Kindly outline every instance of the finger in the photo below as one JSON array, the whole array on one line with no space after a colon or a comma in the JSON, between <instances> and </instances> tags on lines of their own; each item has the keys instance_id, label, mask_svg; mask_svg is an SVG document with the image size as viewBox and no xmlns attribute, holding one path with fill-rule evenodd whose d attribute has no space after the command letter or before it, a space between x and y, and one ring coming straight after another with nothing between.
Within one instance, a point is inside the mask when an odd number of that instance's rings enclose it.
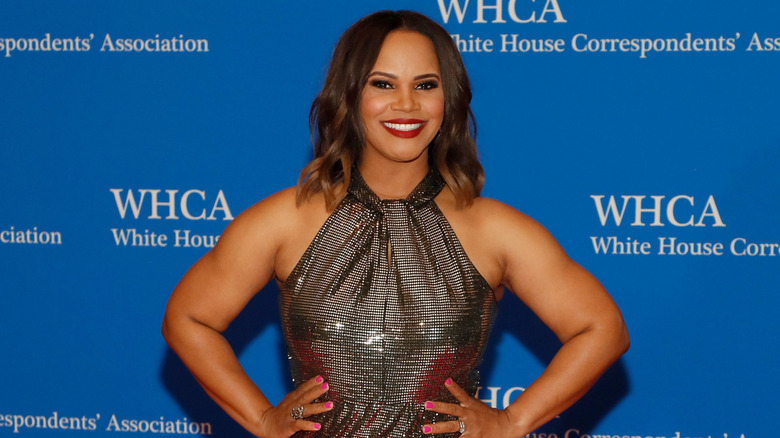
<instances>
[{"instance_id":1,"label":"finger","mask_svg":"<svg viewBox=\"0 0 780 438\"><path fill-rule=\"evenodd\" d=\"M304 405L304 412L303 416L306 417L318 414L332 410L335 404L331 401L323 403L316 403Z\"/></svg>"},{"instance_id":2,"label":"finger","mask_svg":"<svg viewBox=\"0 0 780 438\"><path fill-rule=\"evenodd\" d=\"M427 401L425 404L425 409L427 410L459 417L463 415L464 411L460 405L456 404L441 402L437 402Z\"/></svg>"},{"instance_id":3,"label":"finger","mask_svg":"<svg viewBox=\"0 0 780 438\"><path fill-rule=\"evenodd\" d=\"M444 422L440 422L435 424L424 424L422 430L424 434L435 434L450 433L459 432L460 428L460 425L458 421L448 421Z\"/></svg>"},{"instance_id":4,"label":"finger","mask_svg":"<svg viewBox=\"0 0 780 438\"><path fill-rule=\"evenodd\" d=\"M324 377L319 375L310 379L309 379L301 384L297 389L304 392L322 385L325 381Z\"/></svg>"},{"instance_id":5,"label":"finger","mask_svg":"<svg viewBox=\"0 0 780 438\"><path fill-rule=\"evenodd\" d=\"M466 403L472 398L458 385L449 377L445 382L445 386L461 404Z\"/></svg>"},{"instance_id":6,"label":"finger","mask_svg":"<svg viewBox=\"0 0 780 438\"><path fill-rule=\"evenodd\" d=\"M325 382L308 389L301 395L299 399L299 403L303 404L307 404L311 403L329 390L329 386L327 382Z\"/></svg>"},{"instance_id":7,"label":"finger","mask_svg":"<svg viewBox=\"0 0 780 438\"><path fill-rule=\"evenodd\" d=\"M288 405L291 407L310 403L329 389L329 387L322 376L317 376L304 382L284 398L280 404L280 405Z\"/></svg>"},{"instance_id":8,"label":"finger","mask_svg":"<svg viewBox=\"0 0 780 438\"><path fill-rule=\"evenodd\" d=\"M305 418L314 415L329 411L333 409L334 405L332 401L321 403L317 403L298 405L303 408L301 418ZM291 411L291 417L296 418L294 413L295 407Z\"/></svg>"},{"instance_id":9,"label":"finger","mask_svg":"<svg viewBox=\"0 0 780 438\"><path fill-rule=\"evenodd\" d=\"M317 431L321 429L321 424L319 423L304 420L296 420L294 425L296 430L311 431Z\"/></svg>"}]
</instances>

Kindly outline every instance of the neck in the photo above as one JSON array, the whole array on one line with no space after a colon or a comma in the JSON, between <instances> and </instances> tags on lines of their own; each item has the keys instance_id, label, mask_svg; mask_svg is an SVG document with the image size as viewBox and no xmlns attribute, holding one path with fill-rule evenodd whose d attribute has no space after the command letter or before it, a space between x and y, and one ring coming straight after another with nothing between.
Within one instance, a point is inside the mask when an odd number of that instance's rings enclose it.
<instances>
[{"instance_id":1,"label":"neck","mask_svg":"<svg viewBox=\"0 0 780 438\"><path fill-rule=\"evenodd\" d=\"M403 163L373 162L370 160L362 160L358 167L364 180L371 190L381 199L405 199L412 191L423 179L428 172L429 168L427 159Z\"/></svg>"}]
</instances>

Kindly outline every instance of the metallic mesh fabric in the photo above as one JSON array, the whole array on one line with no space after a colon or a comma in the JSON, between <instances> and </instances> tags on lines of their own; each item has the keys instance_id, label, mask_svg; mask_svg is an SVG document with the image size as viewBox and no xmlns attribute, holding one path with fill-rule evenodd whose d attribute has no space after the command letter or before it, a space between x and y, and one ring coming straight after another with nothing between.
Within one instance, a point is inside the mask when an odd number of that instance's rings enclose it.
<instances>
[{"instance_id":1,"label":"metallic mesh fabric","mask_svg":"<svg viewBox=\"0 0 780 438\"><path fill-rule=\"evenodd\" d=\"M445 185L437 171L432 170L406 199L380 200L367 186L355 168L346 197L328 218L298 263L280 289L280 308L293 379L296 385L321 374L331 387L321 401L334 401L334 410L308 418L323 425L318 432L298 432L297 437L422 437L422 424L453 419L424 410L424 401L431 400L457 402L443 384L449 376L471 394L476 392L479 378L478 367L498 308L492 290L467 257L451 227L433 200Z\"/></svg>"}]
</instances>

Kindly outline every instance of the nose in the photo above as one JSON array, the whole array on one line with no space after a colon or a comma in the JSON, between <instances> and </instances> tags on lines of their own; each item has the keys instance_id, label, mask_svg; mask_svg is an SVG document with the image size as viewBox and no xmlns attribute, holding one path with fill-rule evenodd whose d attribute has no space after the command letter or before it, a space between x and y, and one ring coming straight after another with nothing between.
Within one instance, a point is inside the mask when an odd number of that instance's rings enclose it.
<instances>
[{"instance_id":1,"label":"nose","mask_svg":"<svg viewBox=\"0 0 780 438\"><path fill-rule=\"evenodd\" d=\"M404 87L397 90L395 94L395 100L391 103L391 110L406 111L411 111L415 110L419 108L417 99L413 89Z\"/></svg>"}]
</instances>

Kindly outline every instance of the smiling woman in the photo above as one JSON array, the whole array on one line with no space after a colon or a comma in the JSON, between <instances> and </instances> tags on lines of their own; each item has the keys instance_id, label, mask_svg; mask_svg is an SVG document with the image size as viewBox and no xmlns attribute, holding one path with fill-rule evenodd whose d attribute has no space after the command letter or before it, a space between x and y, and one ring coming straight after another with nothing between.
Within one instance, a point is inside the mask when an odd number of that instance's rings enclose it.
<instances>
[{"instance_id":1,"label":"smiling woman","mask_svg":"<svg viewBox=\"0 0 780 438\"><path fill-rule=\"evenodd\" d=\"M440 84L440 70L432 42L426 36L410 31L394 31L387 35L361 96L360 108L365 136L361 167L366 175L373 174L372 170L401 163L415 163L419 168L415 183L423 177L428 169L427 148L440 129L444 110L444 94ZM408 188L402 186L400 193L378 193L380 197L401 198L408 194Z\"/></svg>"},{"instance_id":2,"label":"smiling woman","mask_svg":"<svg viewBox=\"0 0 780 438\"><path fill-rule=\"evenodd\" d=\"M335 49L323 89L313 103L310 119L315 141L315 158L302 172L297 188L286 189L250 207L228 226L215 247L191 268L171 295L163 326L165 338L216 402L247 430L260 437L419 437L430 434L452 437L524 437L576 401L629 345L621 313L599 282L567 256L550 234L536 222L504 204L479 196L484 178L474 142L470 84L454 42L443 28L424 16L410 11L382 11L361 19L343 34ZM478 370L505 286L512 291L550 327L564 345L541 376L504 410L493 409L474 397L480 381ZM249 378L221 334L254 294L273 278L279 283L281 320L296 389L273 406Z\"/></svg>"},{"instance_id":3,"label":"smiling woman","mask_svg":"<svg viewBox=\"0 0 780 438\"><path fill-rule=\"evenodd\" d=\"M346 195L346 186L339 183L349 180L353 165L361 160L369 128L362 116L378 109L365 106L369 98L385 96L383 103L389 105L386 99L397 98L403 90L411 92L393 107L396 111L409 104L418 105L426 101L426 109L437 99L443 99L443 110L436 130L423 125L423 131L438 133L431 138L425 153L429 164L436 167L461 206L468 204L480 193L484 179L482 167L478 160L475 142L475 125L470 107L471 92L469 79L457 48L447 31L428 18L408 11L375 13L357 22L344 33L335 48L323 89L314 101L310 115L310 122L315 138L315 158L301 173L298 192L299 202L322 190L329 208L333 208ZM395 121L412 118L405 113L394 114ZM406 72L407 77L401 78L399 68L420 71ZM424 173L418 170L417 183Z\"/></svg>"}]
</instances>

